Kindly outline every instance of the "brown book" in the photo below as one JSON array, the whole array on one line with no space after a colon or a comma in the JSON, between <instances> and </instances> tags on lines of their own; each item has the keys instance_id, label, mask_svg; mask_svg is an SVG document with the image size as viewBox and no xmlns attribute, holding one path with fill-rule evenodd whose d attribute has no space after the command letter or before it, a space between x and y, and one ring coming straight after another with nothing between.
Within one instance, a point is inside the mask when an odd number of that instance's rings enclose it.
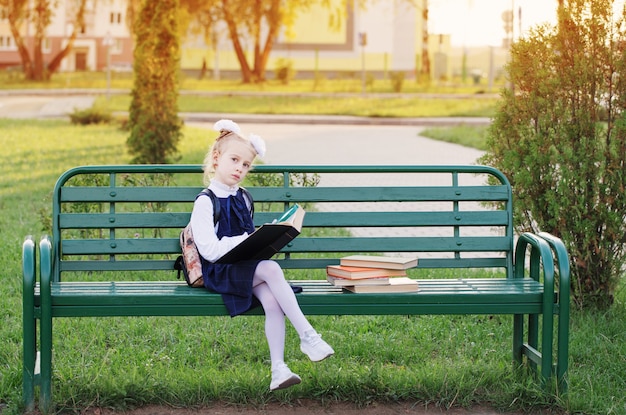
<instances>
[{"instance_id":1,"label":"brown book","mask_svg":"<svg viewBox=\"0 0 626 415\"><path fill-rule=\"evenodd\" d=\"M340 265L345 266L363 267L372 268L399 269L406 269L416 267L419 259L412 257L377 256L363 255L352 255L340 259Z\"/></svg>"},{"instance_id":2,"label":"brown book","mask_svg":"<svg viewBox=\"0 0 626 415\"><path fill-rule=\"evenodd\" d=\"M417 281L406 277L400 277L398 278L390 278L388 285L362 285L346 286L342 289L357 293L393 293L416 292L418 291L418 285Z\"/></svg>"},{"instance_id":3,"label":"brown book","mask_svg":"<svg viewBox=\"0 0 626 415\"><path fill-rule=\"evenodd\" d=\"M338 265L327 266L327 275L349 279L362 279L369 278L392 277L405 276L407 275L405 270L394 269L376 268L353 267Z\"/></svg>"},{"instance_id":4,"label":"brown book","mask_svg":"<svg viewBox=\"0 0 626 415\"><path fill-rule=\"evenodd\" d=\"M335 286L342 287L360 285L389 285L389 277L370 278L360 279L347 279L339 277L335 277L327 274L327 279L331 284Z\"/></svg>"},{"instance_id":5,"label":"brown book","mask_svg":"<svg viewBox=\"0 0 626 415\"><path fill-rule=\"evenodd\" d=\"M304 209L296 204L286 212L279 218L272 223L264 224L251 234L239 244L216 261L216 263L233 263L244 260L259 260L268 259L281 250L288 243L300 234L305 213Z\"/></svg>"}]
</instances>

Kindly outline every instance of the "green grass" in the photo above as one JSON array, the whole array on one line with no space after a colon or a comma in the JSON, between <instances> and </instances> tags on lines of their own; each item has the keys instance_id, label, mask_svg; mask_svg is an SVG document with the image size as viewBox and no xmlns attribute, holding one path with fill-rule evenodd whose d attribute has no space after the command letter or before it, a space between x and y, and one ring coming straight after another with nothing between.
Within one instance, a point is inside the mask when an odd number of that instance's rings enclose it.
<instances>
[{"instance_id":1,"label":"green grass","mask_svg":"<svg viewBox=\"0 0 626 415\"><path fill-rule=\"evenodd\" d=\"M375 117L492 117L498 98L422 98L418 96L388 97L378 95L370 96L309 96L293 94L270 96L237 96L221 95L215 96L181 95L179 99L179 110L183 112L243 113L252 114L299 114L322 115L343 115ZM108 104L112 111L127 111L131 101L130 95L113 95Z\"/></svg>"},{"instance_id":2,"label":"green grass","mask_svg":"<svg viewBox=\"0 0 626 415\"><path fill-rule=\"evenodd\" d=\"M268 352L263 333L263 317L215 318L149 318L55 319L53 392L58 411L78 412L96 405L121 409L146 404L167 404L176 406L195 407L217 401L258 407L268 402L293 403L300 399L313 399L323 403L350 401L362 406L375 402L406 401L446 408L482 404L505 411L549 409L575 414L626 414L626 291L623 287L617 292L615 305L605 314L573 310L571 325L569 395L557 396L541 390L533 378L511 364L511 316L372 316L312 317L313 323L336 349L336 356L322 363L312 364L299 351L295 331L289 327L285 355L292 369L303 377L302 385L276 393L268 393L269 377ZM2 415L18 413L21 409L21 244L26 234L41 235L43 226L39 213L48 206L54 181L62 171L79 164L126 163L129 159L124 146L127 134L111 126L73 127L64 121L0 120L0 140L3 150L0 168L0 265L3 272L0 287L0 339L0 405L6 405ZM213 133L187 128L180 146L182 163L200 163Z\"/></svg>"},{"instance_id":3,"label":"green grass","mask_svg":"<svg viewBox=\"0 0 626 415\"><path fill-rule=\"evenodd\" d=\"M488 151L486 140L488 126L474 126L460 125L462 126L444 127L428 128L419 133L420 135L441 141L457 144L464 146L478 149L484 151Z\"/></svg>"},{"instance_id":4,"label":"green grass","mask_svg":"<svg viewBox=\"0 0 626 415\"><path fill-rule=\"evenodd\" d=\"M232 79L214 80L209 77L201 80L182 74L180 78L180 86L181 90L237 93L250 92L287 93L362 93L362 83L359 72L349 76L343 76L327 79L323 77L318 81L302 79L294 79L287 85L273 78L269 72L267 82L243 84L239 79ZM14 72L0 71L0 89L31 89L96 88L105 89L107 85L107 72L66 72L54 74L50 81L40 82L24 81L22 75ZM463 82L460 78L444 83L419 83L414 80L406 79L403 83L402 93L457 94L482 95L488 92L497 93L500 88L505 87L502 83L494 85L494 89L489 92L486 79L482 84L476 85L471 81ZM133 73L125 73L111 72L110 88L115 89L132 89ZM378 78L366 87L366 93L389 93L393 92L391 80Z\"/></svg>"},{"instance_id":5,"label":"green grass","mask_svg":"<svg viewBox=\"0 0 626 415\"><path fill-rule=\"evenodd\" d=\"M402 94L393 94L387 81L381 80L375 82L375 87L362 95L360 81L352 79L328 80L317 88L312 80L297 80L286 86L276 81L269 81L263 84L242 84L237 81L200 81L184 77L180 87L185 93L179 96L179 110L185 112L244 113L261 114L286 114L341 115L376 117L493 117L498 100L497 94L485 95L480 87L424 87L412 81L406 81ZM17 79L7 79L6 74L0 73L0 89L20 89L89 88L101 90L100 101L114 111L128 111L131 99L128 92L132 87L132 75L115 73L110 83L113 90L123 89L123 94L112 94L106 102L106 76L101 73L64 73L55 75L50 82L42 83L23 82Z\"/></svg>"}]
</instances>

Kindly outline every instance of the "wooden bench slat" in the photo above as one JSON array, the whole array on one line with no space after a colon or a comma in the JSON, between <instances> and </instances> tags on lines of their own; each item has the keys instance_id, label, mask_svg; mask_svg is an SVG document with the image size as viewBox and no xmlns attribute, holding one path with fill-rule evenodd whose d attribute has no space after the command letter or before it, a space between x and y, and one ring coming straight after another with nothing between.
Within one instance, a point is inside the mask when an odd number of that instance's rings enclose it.
<instances>
[{"instance_id":1,"label":"wooden bench slat","mask_svg":"<svg viewBox=\"0 0 626 415\"><path fill-rule=\"evenodd\" d=\"M303 236L295 239L280 252L377 252L381 250L391 252L450 252L461 251L468 252L491 251L511 251L511 240L506 237L491 236L477 237L403 237L387 238L383 237L361 238L340 237L332 238L308 238ZM135 239L95 239L91 240L79 239L62 241L61 246L63 255L112 255L135 254L172 254L181 252L178 239L168 238L137 238Z\"/></svg>"},{"instance_id":2,"label":"wooden bench slat","mask_svg":"<svg viewBox=\"0 0 626 415\"><path fill-rule=\"evenodd\" d=\"M174 266L174 259L169 259L113 260L107 256L99 260L73 260L63 259L59 264L61 272L100 271L172 271ZM507 261L505 257L483 257L479 258L424 258L419 260L419 268L455 268L459 269L476 268L507 268ZM339 258L291 258L287 260L282 259L280 254L275 259L284 270L299 269L322 269L329 265L339 265Z\"/></svg>"},{"instance_id":3,"label":"wooden bench slat","mask_svg":"<svg viewBox=\"0 0 626 415\"><path fill-rule=\"evenodd\" d=\"M409 213L405 212L307 212L303 227L384 227L416 227L479 226L507 226L509 220L507 211L501 211L413 212ZM166 213L150 212L140 213L64 213L59 215L59 225L61 229L98 229L129 228L182 228L188 224L191 212L170 212ZM268 213L260 212L255 215L255 226L260 226L271 221L281 214L277 212Z\"/></svg>"},{"instance_id":4,"label":"wooden bench slat","mask_svg":"<svg viewBox=\"0 0 626 415\"><path fill-rule=\"evenodd\" d=\"M301 203L310 202L351 202L355 201L366 202L396 201L400 200L407 201L506 201L509 197L508 188L504 186L432 186L397 187L390 186L380 187L355 186L351 187L301 187L252 189L251 193L257 203L266 202L283 202L292 203L296 201ZM202 189L195 187L129 187L62 187L60 195L60 202L81 202L98 203L111 202L118 203L141 202L176 202L185 201L192 202Z\"/></svg>"},{"instance_id":5,"label":"wooden bench slat","mask_svg":"<svg viewBox=\"0 0 626 415\"><path fill-rule=\"evenodd\" d=\"M273 256L290 279L305 290L296 296L305 314L330 315L508 314L513 316L513 358L520 365L526 356L538 369L543 384L551 385L553 355L557 357L556 376L560 386L566 381L569 314L569 277L567 252L559 239L543 234L523 234L514 239L512 188L506 177L496 169L480 166L282 166L259 165L250 174L250 190L255 201L255 226L274 220L281 211L298 202L307 210L302 234ZM25 406L33 408L34 388L40 386L41 408L51 409L53 317L160 316L228 316L221 295L185 285L173 269L174 259L180 255L179 232L189 221L193 203L202 186L191 186L187 183L202 183L202 165L114 165L77 167L61 174L53 192L52 239L44 238L40 246L40 271L36 273L32 240L23 246L24 374L35 374L35 355L40 355L40 376L24 376ZM417 293L382 294L354 294L333 286L323 279L300 280L307 277L323 278L325 266L340 263L340 258L350 253L406 254L419 257L418 270L409 270L409 276L424 278L432 268L445 270L432 275L451 275L450 279L419 279ZM476 269L494 269L493 278L466 278ZM319 186L302 186L303 174L319 175ZM146 175L167 175L167 180L146 180ZM559 277L557 295L552 284L556 273ZM257 308L246 314L261 315L263 309ZM36 281L38 276L43 285L41 291Z\"/></svg>"},{"instance_id":6,"label":"wooden bench slat","mask_svg":"<svg viewBox=\"0 0 626 415\"><path fill-rule=\"evenodd\" d=\"M290 281L294 285L303 286L303 292L297 296L302 305L313 304L328 306L357 306L361 304L372 307L382 304L386 306L406 307L407 309L416 304L462 304L466 306L485 304L529 304L542 305L542 284L530 279L498 279L422 280L418 280L418 293L382 294L357 294L344 292L324 281ZM184 304L190 307L212 305L223 306L220 295L200 288L190 288L183 283L167 281L163 282L133 282L66 282L52 285L52 306L69 308L63 312L65 316L81 316L85 313L84 309L133 306L163 306ZM125 315L123 310L117 310L114 315ZM126 310L131 316L134 311ZM36 295L36 304L40 300Z\"/></svg>"}]
</instances>

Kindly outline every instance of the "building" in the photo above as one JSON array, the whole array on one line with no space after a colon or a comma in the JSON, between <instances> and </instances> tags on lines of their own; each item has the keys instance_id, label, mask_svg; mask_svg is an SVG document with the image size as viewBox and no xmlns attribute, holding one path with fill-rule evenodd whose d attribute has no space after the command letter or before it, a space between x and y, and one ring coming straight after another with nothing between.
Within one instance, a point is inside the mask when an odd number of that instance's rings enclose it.
<instances>
[{"instance_id":1,"label":"building","mask_svg":"<svg viewBox=\"0 0 626 415\"><path fill-rule=\"evenodd\" d=\"M71 53L62 61L60 71L100 71L106 69L108 59L112 68L130 68L132 61L133 51L126 18L126 0L115 0L101 1L87 0L85 18L85 24L78 29L78 33ZM74 12L72 8L74 2L66 0L59 2L53 13L51 24L47 27L43 47L44 61L49 61L61 50L65 47L74 27ZM21 66L21 62L15 42L11 34L8 21L3 15L0 21L0 68ZM34 40L33 36L34 28L29 24L21 28L23 37L28 48L32 50Z\"/></svg>"},{"instance_id":2,"label":"building","mask_svg":"<svg viewBox=\"0 0 626 415\"><path fill-rule=\"evenodd\" d=\"M333 76L354 76L364 70L373 74L386 74L391 71L400 72L413 76L421 67L422 35L423 29L421 1L411 2L404 0L392 0L372 2L364 9L345 6L344 0L333 0L330 7L312 6L310 10L298 16L289 32L283 31L275 43L266 70L273 70L281 59L288 59L300 76L311 76L317 72ZM186 71L199 70L204 65L215 74L238 76L239 64L234 54L225 28L218 26L215 32L213 45L208 45L201 39L189 39L183 49L181 65ZM430 50L449 49L449 36L430 36ZM433 62L434 56L429 60Z\"/></svg>"},{"instance_id":3,"label":"building","mask_svg":"<svg viewBox=\"0 0 626 415\"><path fill-rule=\"evenodd\" d=\"M404 72L406 78L415 77L422 69L423 29L421 0L411 2L404 0L384 0L373 2L364 9L346 7L343 0L331 0L333 7L327 8L317 6L298 17L292 29L283 31L275 43L266 69L271 72L281 59L288 59L300 77L311 77L318 73L328 77L357 77L364 72L376 77L385 77L390 72ZM126 0L109 0L105 1L87 0L87 11L84 26L80 28L71 53L62 62L60 71L104 71L109 65L114 70L131 70L133 57L131 36L129 32ZM183 71L194 74L205 68L215 77L239 78L239 66L226 30L218 25L211 43L200 37L187 39L182 47L181 64ZM449 34L429 34L428 45L431 80L446 80L461 72L463 58L451 48ZM73 28L72 0L60 0L54 12L44 43L44 59L49 60L65 46ZM0 68L21 66L21 62L6 18L0 17ZM506 50L499 48L495 52L495 60L488 58L473 61L468 70L480 71L485 74L500 70L505 60ZM34 29L28 25L21 29L27 44L32 47ZM478 52L469 51L465 56L485 56L485 50Z\"/></svg>"}]
</instances>

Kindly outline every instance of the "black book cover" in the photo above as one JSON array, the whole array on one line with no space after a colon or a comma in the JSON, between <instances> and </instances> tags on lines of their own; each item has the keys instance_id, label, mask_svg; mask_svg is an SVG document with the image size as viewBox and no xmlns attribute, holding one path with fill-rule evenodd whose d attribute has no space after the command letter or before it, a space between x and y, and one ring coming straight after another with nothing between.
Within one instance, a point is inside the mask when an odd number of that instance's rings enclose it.
<instances>
[{"instance_id":1,"label":"black book cover","mask_svg":"<svg viewBox=\"0 0 626 415\"><path fill-rule=\"evenodd\" d=\"M300 234L305 211L298 205L295 205L279 219L277 223L269 223L263 225L242 242L215 262L218 263L233 263L244 260L259 260L268 259L277 253L292 240Z\"/></svg>"}]
</instances>

